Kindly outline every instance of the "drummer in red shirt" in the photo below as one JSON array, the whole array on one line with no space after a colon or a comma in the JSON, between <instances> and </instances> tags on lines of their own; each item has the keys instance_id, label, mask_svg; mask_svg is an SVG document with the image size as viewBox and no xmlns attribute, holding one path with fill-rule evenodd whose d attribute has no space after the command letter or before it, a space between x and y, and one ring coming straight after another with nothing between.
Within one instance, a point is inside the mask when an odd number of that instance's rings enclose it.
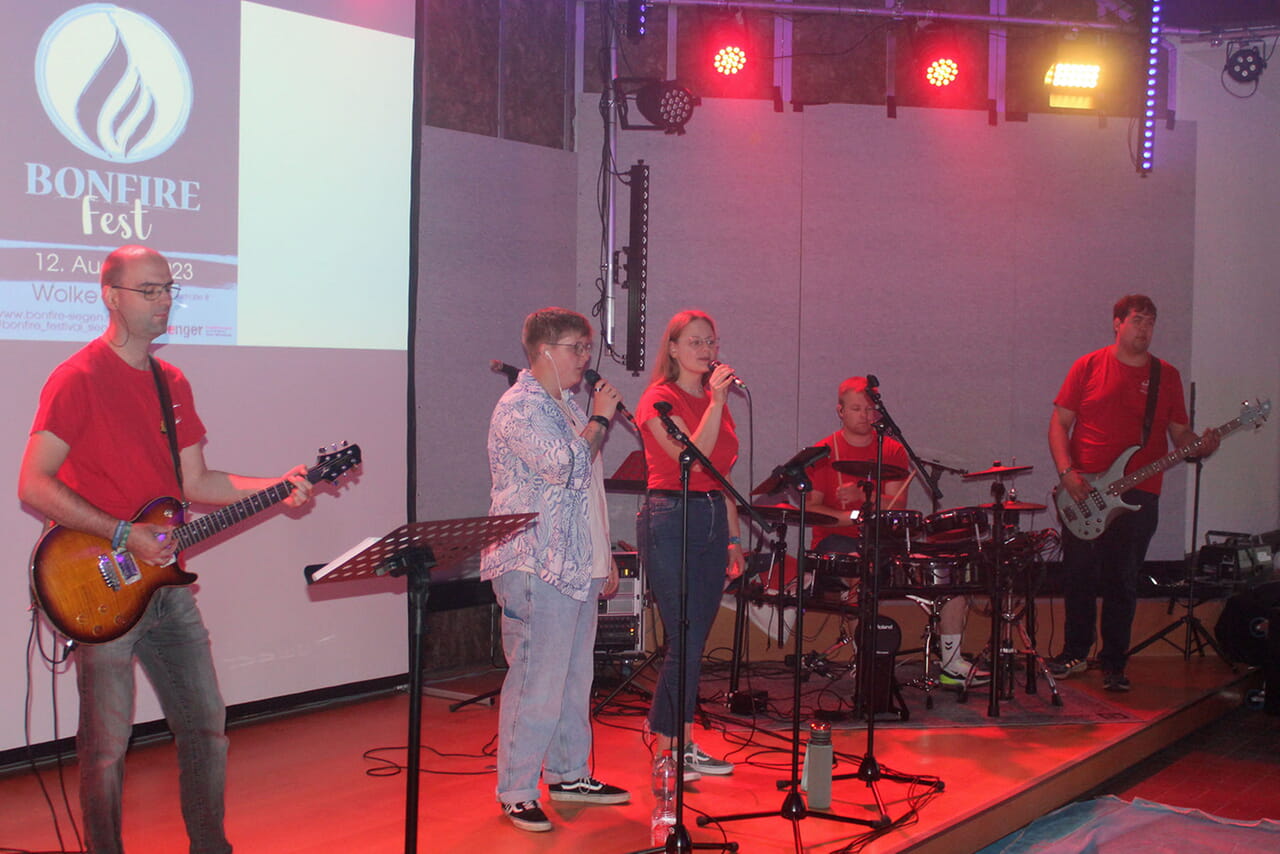
<instances>
[{"instance_id":1,"label":"drummer in red shirt","mask_svg":"<svg viewBox=\"0 0 1280 854\"><path fill-rule=\"evenodd\" d=\"M873 464L876 458L876 436L874 426L880 414L866 393L867 383L864 376L847 378L839 387L836 411L842 427L816 444L831 447L831 453L811 469L813 488L808 497L808 510L848 521L837 527L814 527L813 548L822 553L853 553L862 549L861 526L853 520L875 505L868 478L839 472L831 463L838 461L861 461ZM952 597L942 608L939 619L942 664L940 681L944 686L957 687L964 685L973 665L961 656L961 646L968 607L966 597ZM906 509L910 477L881 482L881 509L886 512ZM910 462L903 445L887 436L884 441L883 463L904 472L910 470ZM989 682L989 674L979 670L969 683L971 687Z\"/></svg>"}]
</instances>

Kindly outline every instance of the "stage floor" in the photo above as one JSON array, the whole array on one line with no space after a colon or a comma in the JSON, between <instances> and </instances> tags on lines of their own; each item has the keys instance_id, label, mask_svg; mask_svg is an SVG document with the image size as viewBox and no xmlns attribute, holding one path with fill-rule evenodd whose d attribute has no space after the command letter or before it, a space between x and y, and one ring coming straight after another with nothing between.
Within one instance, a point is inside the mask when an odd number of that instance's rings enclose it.
<instances>
[{"instance_id":1,"label":"stage floor","mask_svg":"<svg viewBox=\"0 0 1280 854\"><path fill-rule=\"evenodd\" d=\"M1242 703L1245 678L1213 656L1186 661L1176 655L1136 657L1131 663L1132 693L1104 694L1098 671L1072 677L1069 685L1132 712L1130 719L1117 723L929 727L920 694L908 695L914 725L875 729L874 755L884 769L941 778L946 789L925 803L913 821L903 821L861 849L870 852L916 851L957 853L976 850L1098 785ZM366 751L401 766L405 760L408 698L396 693L237 726L232 730L227 824L237 852L402 852L405 850L404 773L378 774L387 763L365 758ZM633 803L616 807L547 804L556 830L538 835L515 830L503 817L494 800L493 745L497 723L497 707L478 704L450 713L448 699L425 697L418 851L440 852L627 852L648 846L650 760L639 731L642 717L609 709L596 720L595 776L632 790ZM686 824L696 842L729 839L747 853L794 851L793 822L775 816L701 829L696 815L779 810L785 795L774 786L789 762L790 748L764 733L743 747L741 728L727 732L698 730L695 738L713 754L731 753L739 767L731 777L703 779L686 787ZM130 755L126 780L125 841L130 854L186 850L178 804L174 747L168 742L136 748ZM16 773L0 780L0 850L78 851L65 811L57 767L47 766L40 773L61 823L62 841L34 773ZM811 817L796 823L804 852L830 852L842 848L866 828ZM832 812L865 820L875 816L871 789L861 780L836 782ZM835 750L849 757L836 771L851 774L867 748L865 727L835 732ZM907 814L908 785L883 780L877 785L892 820ZM464 690L498 684L500 672L450 684ZM74 762L64 774L67 799L76 804ZM987 694L978 691L969 701L985 708Z\"/></svg>"}]
</instances>

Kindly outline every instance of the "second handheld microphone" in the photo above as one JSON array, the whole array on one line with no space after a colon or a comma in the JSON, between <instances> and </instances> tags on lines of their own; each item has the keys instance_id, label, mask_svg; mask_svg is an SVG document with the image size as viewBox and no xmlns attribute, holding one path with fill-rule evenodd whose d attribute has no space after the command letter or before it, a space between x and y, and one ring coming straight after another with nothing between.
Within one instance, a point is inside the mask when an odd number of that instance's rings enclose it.
<instances>
[{"instance_id":1,"label":"second handheld microphone","mask_svg":"<svg viewBox=\"0 0 1280 854\"><path fill-rule=\"evenodd\" d=\"M603 379L594 369L587 369L583 375L584 379L593 387ZM616 408L617 412L623 416L634 425L635 419L623 403L619 401Z\"/></svg>"}]
</instances>

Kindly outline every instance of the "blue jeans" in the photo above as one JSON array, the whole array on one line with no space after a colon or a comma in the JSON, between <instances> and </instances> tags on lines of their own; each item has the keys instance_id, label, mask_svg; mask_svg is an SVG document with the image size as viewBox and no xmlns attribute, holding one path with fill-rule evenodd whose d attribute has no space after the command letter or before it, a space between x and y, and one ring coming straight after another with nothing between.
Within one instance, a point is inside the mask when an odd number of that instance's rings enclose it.
<instances>
[{"instance_id":1,"label":"blue jeans","mask_svg":"<svg viewBox=\"0 0 1280 854\"><path fill-rule=\"evenodd\" d=\"M218 688L208 635L189 587L159 588L138 624L115 641L78 646L75 654L80 702L80 718L77 747L80 775L80 796L88 851L92 854L120 854L123 850L121 830L121 803L125 756L131 734L135 704L134 658L140 663L159 700L177 747L181 802L192 854L223 854L232 850L223 830L227 742L225 732L225 707Z\"/></svg>"},{"instance_id":2,"label":"blue jeans","mask_svg":"<svg viewBox=\"0 0 1280 854\"><path fill-rule=\"evenodd\" d=\"M495 596L502 609L502 634L504 651L509 669L502 686L499 719L497 798L504 805L539 798L539 772L548 784L573 781L588 776L592 741L590 718L590 694L594 673L594 653L598 608L597 599L606 579L593 579L584 603L568 597L530 572L508 571L491 581Z\"/></svg>"},{"instance_id":3,"label":"blue jeans","mask_svg":"<svg viewBox=\"0 0 1280 854\"><path fill-rule=\"evenodd\" d=\"M1094 642L1098 595L1102 598L1100 664L1105 672L1123 671L1127 662L1132 623L1136 612L1138 577L1144 562L1148 546L1158 524L1158 496L1138 490L1130 490L1121 497L1127 502L1140 505L1140 509L1118 515L1099 538L1089 541L1079 539L1064 528L1062 534L1065 621L1063 655L1068 658L1086 659Z\"/></svg>"},{"instance_id":4,"label":"blue jeans","mask_svg":"<svg viewBox=\"0 0 1280 854\"><path fill-rule=\"evenodd\" d=\"M725 576L728 557L728 526L723 495L690 495L688 512L688 595L686 607L687 646L682 644L679 622L683 508L680 497L649 493L638 517L638 545L647 580L663 623L667 647L648 718L652 733L675 738L680 722L692 722L697 700L702 652L719 607L726 580ZM678 667L682 655L685 661L687 686L683 714L678 714Z\"/></svg>"}]
</instances>

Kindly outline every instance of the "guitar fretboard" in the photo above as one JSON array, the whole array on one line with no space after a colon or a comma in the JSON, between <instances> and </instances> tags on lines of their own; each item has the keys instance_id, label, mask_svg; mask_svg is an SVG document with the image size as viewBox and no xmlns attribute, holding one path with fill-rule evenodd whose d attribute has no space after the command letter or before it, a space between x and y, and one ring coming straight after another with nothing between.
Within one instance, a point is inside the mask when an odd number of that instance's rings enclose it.
<instances>
[{"instance_id":1,"label":"guitar fretboard","mask_svg":"<svg viewBox=\"0 0 1280 854\"><path fill-rule=\"evenodd\" d=\"M261 491L180 526L175 529L180 551L255 515L277 504L289 495L293 488L292 484L287 481L282 481Z\"/></svg>"},{"instance_id":2,"label":"guitar fretboard","mask_svg":"<svg viewBox=\"0 0 1280 854\"><path fill-rule=\"evenodd\" d=\"M1202 445L1202 438L1173 451L1141 468L1134 471L1108 485L1106 490L1109 494L1118 496L1175 464L1196 455ZM1216 432L1220 438L1224 438L1239 429L1244 423L1242 417L1237 417L1216 428Z\"/></svg>"}]
</instances>

